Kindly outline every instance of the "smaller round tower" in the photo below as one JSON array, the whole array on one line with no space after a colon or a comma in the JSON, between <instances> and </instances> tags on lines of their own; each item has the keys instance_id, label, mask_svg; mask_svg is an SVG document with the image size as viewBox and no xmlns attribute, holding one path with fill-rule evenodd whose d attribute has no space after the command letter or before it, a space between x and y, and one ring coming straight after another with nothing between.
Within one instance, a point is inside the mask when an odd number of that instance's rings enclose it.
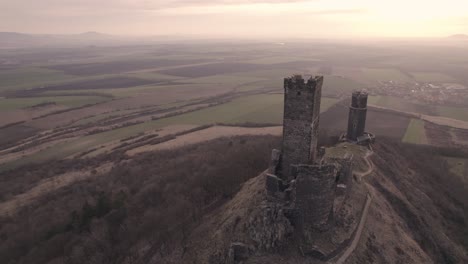
<instances>
[{"instance_id":1,"label":"smaller round tower","mask_svg":"<svg viewBox=\"0 0 468 264\"><path fill-rule=\"evenodd\" d=\"M367 92L361 91L355 91L352 95L352 100L349 113L348 125L347 134L347 139L353 141L357 141L358 137L362 136L364 135L366 119L367 111L367 104L368 96Z\"/></svg>"}]
</instances>

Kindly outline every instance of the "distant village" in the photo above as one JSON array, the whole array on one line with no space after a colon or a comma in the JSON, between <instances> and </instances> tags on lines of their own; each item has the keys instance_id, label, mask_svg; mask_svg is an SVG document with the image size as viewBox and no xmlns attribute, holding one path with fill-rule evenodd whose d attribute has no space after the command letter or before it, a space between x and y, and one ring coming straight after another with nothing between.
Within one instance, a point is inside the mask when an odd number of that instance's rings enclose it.
<instances>
[{"instance_id":1,"label":"distant village","mask_svg":"<svg viewBox=\"0 0 468 264\"><path fill-rule=\"evenodd\" d=\"M400 82L391 80L389 81L379 81L377 85L369 90L370 95L385 95L408 99L415 99L422 102L440 104L446 104L448 103L458 105L463 105L467 103L468 99L468 88L460 84L454 83L437 83L415 82Z\"/></svg>"}]
</instances>

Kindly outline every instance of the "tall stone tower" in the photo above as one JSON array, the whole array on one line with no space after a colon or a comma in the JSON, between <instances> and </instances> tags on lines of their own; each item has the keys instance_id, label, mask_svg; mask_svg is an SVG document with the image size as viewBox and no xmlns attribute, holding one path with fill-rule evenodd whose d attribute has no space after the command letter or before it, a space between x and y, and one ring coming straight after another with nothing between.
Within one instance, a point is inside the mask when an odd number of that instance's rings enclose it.
<instances>
[{"instance_id":1,"label":"tall stone tower","mask_svg":"<svg viewBox=\"0 0 468 264\"><path fill-rule=\"evenodd\" d=\"M303 164L312 164L315 159L317 150L321 92L323 81L323 76L311 77L306 83L300 74L284 79L284 108L282 153L281 164L281 178L286 180L291 178L292 165Z\"/></svg>"},{"instance_id":2,"label":"tall stone tower","mask_svg":"<svg viewBox=\"0 0 468 264\"><path fill-rule=\"evenodd\" d=\"M367 110L367 104L368 94L363 91L357 91L352 93L352 100L350 108L349 115L347 134L347 139L353 141L357 141L358 137L363 136L364 134L366 118Z\"/></svg>"}]
</instances>

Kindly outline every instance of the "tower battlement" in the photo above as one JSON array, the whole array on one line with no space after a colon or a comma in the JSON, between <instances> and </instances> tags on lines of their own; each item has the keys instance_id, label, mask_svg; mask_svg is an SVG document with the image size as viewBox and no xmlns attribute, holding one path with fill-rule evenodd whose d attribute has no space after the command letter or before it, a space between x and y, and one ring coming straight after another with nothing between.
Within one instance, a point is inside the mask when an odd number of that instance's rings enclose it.
<instances>
[{"instance_id":1,"label":"tower battlement","mask_svg":"<svg viewBox=\"0 0 468 264\"><path fill-rule=\"evenodd\" d=\"M352 98L351 107L356 108L363 108L361 109L367 108L368 93L364 91L356 91L352 93Z\"/></svg>"},{"instance_id":2,"label":"tower battlement","mask_svg":"<svg viewBox=\"0 0 468 264\"><path fill-rule=\"evenodd\" d=\"M290 90L294 90L301 91L299 90L309 91L313 92L317 87L321 88L323 81L323 76L319 76L311 77L306 81L302 76L303 75L294 75L292 76L284 79L284 85L285 93L286 93Z\"/></svg>"}]
</instances>

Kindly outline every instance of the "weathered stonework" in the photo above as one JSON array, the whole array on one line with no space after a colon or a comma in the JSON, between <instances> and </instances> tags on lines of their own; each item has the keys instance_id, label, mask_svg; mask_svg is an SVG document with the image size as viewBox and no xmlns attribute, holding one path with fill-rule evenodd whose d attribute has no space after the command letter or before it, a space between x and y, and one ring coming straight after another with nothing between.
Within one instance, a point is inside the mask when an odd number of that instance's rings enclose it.
<instances>
[{"instance_id":1,"label":"weathered stonework","mask_svg":"<svg viewBox=\"0 0 468 264\"><path fill-rule=\"evenodd\" d=\"M300 74L292 77L284 79L284 108L283 131L283 139L281 165L281 177L285 180L291 179L291 165L298 164L312 164L315 160L317 153L318 133L321 95L321 91L323 80L322 76L310 78L306 83Z\"/></svg>"},{"instance_id":2,"label":"weathered stonework","mask_svg":"<svg viewBox=\"0 0 468 264\"><path fill-rule=\"evenodd\" d=\"M321 165L301 165L297 166L298 170L296 181L296 207L299 212L299 224L304 233L314 231L310 228L322 231L327 229L330 222L333 217L333 205L335 196L336 184L336 180L338 173L337 166L333 163L320 166Z\"/></svg>"},{"instance_id":3,"label":"weathered stonework","mask_svg":"<svg viewBox=\"0 0 468 264\"><path fill-rule=\"evenodd\" d=\"M351 189L352 180L353 162L353 155L347 153L343 158L336 159L332 160L340 166L339 171L336 183L339 188L337 190L337 195L344 195L346 191Z\"/></svg>"},{"instance_id":4,"label":"weathered stonework","mask_svg":"<svg viewBox=\"0 0 468 264\"><path fill-rule=\"evenodd\" d=\"M273 149L271 155L270 163L269 168L268 170L270 174L275 174L275 176L278 172L281 160L281 151L276 149Z\"/></svg>"},{"instance_id":5,"label":"weathered stonework","mask_svg":"<svg viewBox=\"0 0 468 264\"><path fill-rule=\"evenodd\" d=\"M266 189L269 195L274 195L278 192L280 191L280 182L279 184L280 179L275 175L267 173L266 176Z\"/></svg>"},{"instance_id":6,"label":"weathered stonework","mask_svg":"<svg viewBox=\"0 0 468 264\"><path fill-rule=\"evenodd\" d=\"M366 119L367 111L367 105L368 93L361 91L357 91L352 93L352 100L349 113L348 126L347 135L347 139L353 141L357 141L358 137L360 137L364 135Z\"/></svg>"}]
</instances>

